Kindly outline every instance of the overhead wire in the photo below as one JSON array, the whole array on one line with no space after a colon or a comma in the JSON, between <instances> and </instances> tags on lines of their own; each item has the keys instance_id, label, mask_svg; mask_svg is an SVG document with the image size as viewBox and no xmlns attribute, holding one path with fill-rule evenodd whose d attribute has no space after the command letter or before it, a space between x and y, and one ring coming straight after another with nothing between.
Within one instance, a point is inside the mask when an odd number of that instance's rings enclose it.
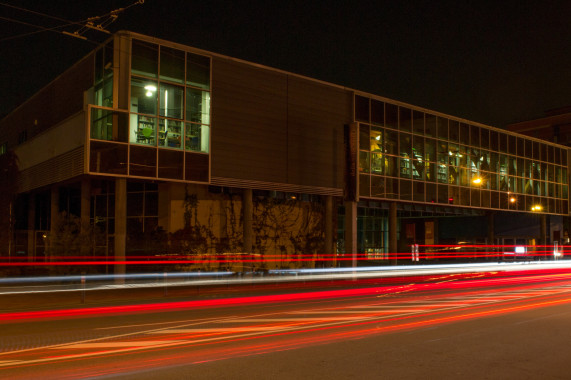
<instances>
[{"instance_id":1,"label":"overhead wire","mask_svg":"<svg viewBox=\"0 0 571 380\"><path fill-rule=\"evenodd\" d=\"M136 5L144 3L144 0L138 0L128 6L111 11L100 16L91 17L87 19L79 21L71 21L58 17L16 6L0 2L0 6L4 6L25 12L64 22L64 24L52 27L47 27L22 21L7 17L0 16L1 20L17 23L38 29L34 31L17 35L1 38L0 37L0 42L6 41L31 35L47 31L64 34L86 40L88 39L80 34L84 33L91 28L103 32L110 33L104 29L118 18L118 14ZM80 26L79 30L73 33L58 30L72 25ZM93 21L102 19L107 16L108 18L98 25L94 26Z\"/></svg>"}]
</instances>

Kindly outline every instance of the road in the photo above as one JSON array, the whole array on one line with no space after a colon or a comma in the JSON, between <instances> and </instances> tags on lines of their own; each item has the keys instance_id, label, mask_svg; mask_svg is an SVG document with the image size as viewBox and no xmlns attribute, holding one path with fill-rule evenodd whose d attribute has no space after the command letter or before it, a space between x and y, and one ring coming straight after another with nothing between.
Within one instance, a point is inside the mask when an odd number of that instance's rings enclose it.
<instances>
[{"instance_id":1,"label":"road","mask_svg":"<svg viewBox=\"0 0 571 380\"><path fill-rule=\"evenodd\" d=\"M561 270L525 271L508 275L500 273L475 273L444 275L393 283L355 282L327 288L265 292L215 297L178 297L159 302L37 310L12 311L0 314L0 379L62 379L95 378L140 379L348 379L352 378L369 379L567 379L571 371L568 346L571 342L571 273Z\"/></svg>"}]
</instances>

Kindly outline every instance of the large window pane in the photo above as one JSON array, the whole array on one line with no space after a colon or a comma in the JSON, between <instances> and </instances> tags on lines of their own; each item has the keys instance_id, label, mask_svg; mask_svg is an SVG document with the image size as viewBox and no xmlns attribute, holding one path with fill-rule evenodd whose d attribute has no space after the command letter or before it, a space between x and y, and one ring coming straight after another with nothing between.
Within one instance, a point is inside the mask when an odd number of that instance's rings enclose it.
<instances>
[{"instance_id":1,"label":"large window pane","mask_svg":"<svg viewBox=\"0 0 571 380\"><path fill-rule=\"evenodd\" d=\"M187 88L186 109L186 120L198 123L206 124L210 124L210 93L206 91L202 91L197 89Z\"/></svg>"},{"instance_id":2,"label":"large window pane","mask_svg":"<svg viewBox=\"0 0 571 380\"><path fill-rule=\"evenodd\" d=\"M398 127L398 107L395 105L388 103L386 103L385 108L385 125L390 128L397 129Z\"/></svg>"},{"instance_id":3,"label":"large window pane","mask_svg":"<svg viewBox=\"0 0 571 380\"><path fill-rule=\"evenodd\" d=\"M210 128L206 125L195 124L191 123L186 123L185 136L185 149L188 151L192 151L208 153L209 151L209 132Z\"/></svg>"},{"instance_id":4,"label":"large window pane","mask_svg":"<svg viewBox=\"0 0 571 380\"><path fill-rule=\"evenodd\" d=\"M424 113L419 111L413 111L413 131L414 133L424 135Z\"/></svg>"},{"instance_id":5,"label":"large window pane","mask_svg":"<svg viewBox=\"0 0 571 380\"><path fill-rule=\"evenodd\" d=\"M369 99L365 97L357 95L355 95L355 119L359 121L369 122Z\"/></svg>"},{"instance_id":6,"label":"large window pane","mask_svg":"<svg viewBox=\"0 0 571 380\"><path fill-rule=\"evenodd\" d=\"M91 172L118 174L127 174L127 144L121 144L98 141L92 141L90 144L90 158L89 167Z\"/></svg>"},{"instance_id":7,"label":"large window pane","mask_svg":"<svg viewBox=\"0 0 571 380\"><path fill-rule=\"evenodd\" d=\"M156 145L157 127L157 122L156 118L140 115L135 114L131 114L130 117L131 130L130 131L130 142L140 144L155 146Z\"/></svg>"},{"instance_id":8,"label":"large window pane","mask_svg":"<svg viewBox=\"0 0 571 380\"><path fill-rule=\"evenodd\" d=\"M365 151L360 151L359 154L359 172L363 173L367 173L371 170L369 169L370 163L369 161L370 153Z\"/></svg>"},{"instance_id":9,"label":"large window pane","mask_svg":"<svg viewBox=\"0 0 571 380\"><path fill-rule=\"evenodd\" d=\"M408 108L403 107L399 107L399 129L403 131L410 132L412 131L412 121L411 110Z\"/></svg>"},{"instance_id":10,"label":"large window pane","mask_svg":"<svg viewBox=\"0 0 571 380\"><path fill-rule=\"evenodd\" d=\"M157 85L156 81L142 79L133 77L131 80L131 104L130 108L131 112L148 114L153 115L157 115Z\"/></svg>"},{"instance_id":11,"label":"large window pane","mask_svg":"<svg viewBox=\"0 0 571 380\"><path fill-rule=\"evenodd\" d=\"M96 108L91 108L91 138L94 139L114 141L127 142L128 130L128 114L126 113L114 112L109 110Z\"/></svg>"},{"instance_id":12,"label":"large window pane","mask_svg":"<svg viewBox=\"0 0 571 380\"><path fill-rule=\"evenodd\" d=\"M129 174L133 176L156 177L157 150L153 148L142 147L136 146L131 146L130 151Z\"/></svg>"},{"instance_id":13,"label":"large window pane","mask_svg":"<svg viewBox=\"0 0 571 380\"><path fill-rule=\"evenodd\" d=\"M459 140L459 122L451 120L449 120L449 139L454 142L458 142Z\"/></svg>"},{"instance_id":14,"label":"large window pane","mask_svg":"<svg viewBox=\"0 0 571 380\"><path fill-rule=\"evenodd\" d=\"M160 116L164 116L172 118L183 119L183 111L184 93L183 88L178 86L162 83L161 82L160 89L160 95L159 99L160 105L160 110L159 112Z\"/></svg>"},{"instance_id":15,"label":"large window pane","mask_svg":"<svg viewBox=\"0 0 571 380\"><path fill-rule=\"evenodd\" d=\"M371 172L374 174L384 174L384 165L383 154L381 153L377 153L373 152L372 154L371 152Z\"/></svg>"},{"instance_id":16,"label":"large window pane","mask_svg":"<svg viewBox=\"0 0 571 380\"><path fill-rule=\"evenodd\" d=\"M159 152L159 158L158 175L160 178L183 179L183 165L184 159L183 152L171 150L165 150L161 149Z\"/></svg>"},{"instance_id":17,"label":"large window pane","mask_svg":"<svg viewBox=\"0 0 571 380\"><path fill-rule=\"evenodd\" d=\"M204 89L210 89L210 58L190 53L187 53L187 78L186 83L191 86L198 87Z\"/></svg>"},{"instance_id":18,"label":"large window pane","mask_svg":"<svg viewBox=\"0 0 571 380\"><path fill-rule=\"evenodd\" d=\"M426 114L425 117L425 134L426 136L435 137L436 135L436 116L430 114Z\"/></svg>"},{"instance_id":19,"label":"large window pane","mask_svg":"<svg viewBox=\"0 0 571 380\"><path fill-rule=\"evenodd\" d=\"M185 179L191 181L196 181L207 182L209 178L209 155L202 154L198 153L190 153L186 152L185 155Z\"/></svg>"},{"instance_id":20,"label":"large window pane","mask_svg":"<svg viewBox=\"0 0 571 380\"><path fill-rule=\"evenodd\" d=\"M359 124L359 149L364 150L369 150L370 148L369 135L369 125L365 124Z\"/></svg>"},{"instance_id":21,"label":"large window pane","mask_svg":"<svg viewBox=\"0 0 571 380\"><path fill-rule=\"evenodd\" d=\"M371 126L370 137L370 150L373 152L382 152L383 136L383 129L375 126Z\"/></svg>"},{"instance_id":22,"label":"large window pane","mask_svg":"<svg viewBox=\"0 0 571 380\"><path fill-rule=\"evenodd\" d=\"M441 139L448 140L448 119L437 117L437 130L438 138Z\"/></svg>"},{"instance_id":23,"label":"large window pane","mask_svg":"<svg viewBox=\"0 0 571 380\"><path fill-rule=\"evenodd\" d=\"M132 40L132 73L152 77L157 77L158 67L158 45L135 40Z\"/></svg>"},{"instance_id":24,"label":"large window pane","mask_svg":"<svg viewBox=\"0 0 571 380\"><path fill-rule=\"evenodd\" d=\"M185 65L185 53L179 50L166 47L161 47L160 52L160 74L161 80L166 80L179 83L184 83Z\"/></svg>"},{"instance_id":25,"label":"large window pane","mask_svg":"<svg viewBox=\"0 0 571 380\"><path fill-rule=\"evenodd\" d=\"M380 101L375 100L371 100L371 122L376 124L383 125L384 125L384 103Z\"/></svg>"},{"instance_id":26,"label":"large window pane","mask_svg":"<svg viewBox=\"0 0 571 380\"><path fill-rule=\"evenodd\" d=\"M177 120L173 120L160 118L159 123L159 146L166 147L181 149L182 147L182 138L181 138L183 130L182 127L184 122ZM182 163L182 157L181 160Z\"/></svg>"}]
</instances>

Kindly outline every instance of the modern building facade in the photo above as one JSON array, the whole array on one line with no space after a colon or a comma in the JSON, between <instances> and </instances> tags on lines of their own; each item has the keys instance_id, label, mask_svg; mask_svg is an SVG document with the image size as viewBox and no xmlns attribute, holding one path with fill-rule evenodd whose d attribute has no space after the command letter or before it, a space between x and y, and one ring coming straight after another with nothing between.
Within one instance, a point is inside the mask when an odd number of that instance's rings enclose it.
<instances>
[{"instance_id":1,"label":"modern building facade","mask_svg":"<svg viewBox=\"0 0 571 380\"><path fill-rule=\"evenodd\" d=\"M19 159L20 178L14 213L14 243L7 255L32 260L55 260L72 252L96 258L113 258L122 262L131 258L173 254L206 257L224 254L254 254L266 268L350 262L357 252L369 260L388 260L395 252L407 252L411 243L429 244L466 242L494 244L524 239L538 243L559 240L569 213L568 147L347 88L186 46L130 32L118 33L0 121L0 145L3 152L14 151Z\"/></svg>"}]
</instances>

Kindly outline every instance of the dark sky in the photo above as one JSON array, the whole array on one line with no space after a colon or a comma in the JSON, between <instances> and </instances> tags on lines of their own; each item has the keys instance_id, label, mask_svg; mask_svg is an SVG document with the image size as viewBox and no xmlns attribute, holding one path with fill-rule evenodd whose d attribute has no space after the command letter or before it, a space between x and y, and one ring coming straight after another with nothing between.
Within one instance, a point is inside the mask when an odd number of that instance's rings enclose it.
<instances>
[{"instance_id":1,"label":"dark sky","mask_svg":"<svg viewBox=\"0 0 571 380\"><path fill-rule=\"evenodd\" d=\"M571 105L571 1L377 1L255 0L245 1L145 0L144 4L128 7L107 29L112 32L124 29L162 38L327 81L497 127L544 115L545 110ZM0 0L0 115L7 113L85 55L107 36L91 30L86 35L88 42L53 32L32 33L39 29L15 21L46 27L59 27L65 22L13 8L18 7L71 21L79 21L132 5L135 0ZM58 29L72 32L80 28L72 25Z\"/></svg>"}]
</instances>

